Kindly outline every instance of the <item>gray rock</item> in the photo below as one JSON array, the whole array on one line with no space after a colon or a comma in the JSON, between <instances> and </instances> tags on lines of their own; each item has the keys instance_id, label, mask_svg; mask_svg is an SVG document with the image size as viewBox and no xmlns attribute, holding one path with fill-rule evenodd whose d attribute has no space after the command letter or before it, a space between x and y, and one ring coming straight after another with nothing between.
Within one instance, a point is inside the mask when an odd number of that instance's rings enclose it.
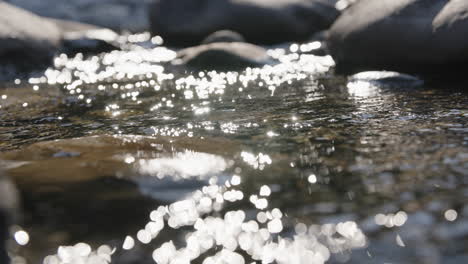
<instances>
[{"instance_id":1,"label":"gray rock","mask_svg":"<svg viewBox=\"0 0 468 264\"><path fill-rule=\"evenodd\" d=\"M118 41L119 35L110 29L98 27L98 26L77 22L59 19L44 18L54 23L60 30L62 37L62 45L59 51L69 54L75 54L79 52L84 53L93 53L102 52L120 49Z\"/></svg>"},{"instance_id":2,"label":"gray rock","mask_svg":"<svg viewBox=\"0 0 468 264\"><path fill-rule=\"evenodd\" d=\"M120 49L119 37L120 36L113 31L109 29L101 28L83 28L82 30L76 29L78 30L67 29L69 30L63 32L63 43L61 51L68 54L75 54L79 52L84 53L90 53L107 52ZM80 24L79 22L74 24Z\"/></svg>"},{"instance_id":3,"label":"gray rock","mask_svg":"<svg viewBox=\"0 0 468 264\"><path fill-rule=\"evenodd\" d=\"M151 0L101 0L97 1L87 0L75 0L71 1L55 0L9 0L8 2L26 9L43 16L86 23L109 28L118 31L127 30L133 32L141 32L149 29L149 23L147 17L147 8Z\"/></svg>"},{"instance_id":4,"label":"gray rock","mask_svg":"<svg viewBox=\"0 0 468 264\"><path fill-rule=\"evenodd\" d=\"M167 44L185 46L195 45L199 43L208 35L219 30L233 30L244 36L247 41L252 43L269 44L293 41L305 40L315 32L328 28L338 16L339 12L330 1L322 0L200 0L157 0L150 9L150 18L151 30L153 34L162 36Z\"/></svg>"},{"instance_id":5,"label":"gray rock","mask_svg":"<svg viewBox=\"0 0 468 264\"><path fill-rule=\"evenodd\" d=\"M109 50L118 49L117 41L118 36L114 31L87 24L57 19L41 17L27 11L4 2L0 2L0 32L0 61L4 62L1 67L8 65L19 66L18 71L35 69L49 64L54 54L58 51L69 53L110 51Z\"/></svg>"},{"instance_id":6,"label":"gray rock","mask_svg":"<svg viewBox=\"0 0 468 264\"><path fill-rule=\"evenodd\" d=\"M84 23L76 22L68 20L59 19L51 18L44 18L56 25L62 33L69 33L84 32L86 31L99 29L99 27L97 26L92 25Z\"/></svg>"},{"instance_id":7,"label":"gray rock","mask_svg":"<svg viewBox=\"0 0 468 264\"><path fill-rule=\"evenodd\" d=\"M334 0L335 4L335 6L338 10L342 11L350 7L358 1L359 0L340 0L336 1Z\"/></svg>"},{"instance_id":8,"label":"gray rock","mask_svg":"<svg viewBox=\"0 0 468 264\"><path fill-rule=\"evenodd\" d=\"M383 0L379 1L367 0L361 0L347 9L333 25L329 32L328 43L331 53L337 64L337 70L344 72L353 72L372 69L377 70L391 70L407 72L429 72L450 71L465 65L468 59L468 41L465 37L468 33L468 2L464 0Z\"/></svg>"},{"instance_id":9,"label":"gray rock","mask_svg":"<svg viewBox=\"0 0 468 264\"><path fill-rule=\"evenodd\" d=\"M461 219L461 220L451 223L453 222L444 222L437 225L433 230L432 234L435 238L439 240L443 240L447 241L461 239L464 237L468 236L468 220L465 220Z\"/></svg>"},{"instance_id":10,"label":"gray rock","mask_svg":"<svg viewBox=\"0 0 468 264\"><path fill-rule=\"evenodd\" d=\"M206 37L202 42L202 44L206 44L220 42L245 42L245 41L244 37L240 34L236 32L229 30L222 30L213 33Z\"/></svg>"},{"instance_id":11,"label":"gray rock","mask_svg":"<svg viewBox=\"0 0 468 264\"><path fill-rule=\"evenodd\" d=\"M202 70L208 69L225 70L233 70L240 69L251 66L253 67L260 66L274 62L268 55L265 49L261 47L252 44L239 42L219 42L215 43L207 44L184 49L178 52L177 57L172 64L177 65L183 65Z\"/></svg>"},{"instance_id":12,"label":"gray rock","mask_svg":"<svg viewBox=\"0 0 468 264\"><path fill-rule=\"evenodd\" d=\"M4 62L8 62L12 61L17 62L19 61L31 64L42 63L51 59L53 54L60 44L61 38L61 34L60 30L55 24L29 12L0 1L0 61Z\"/></svg>"}]
</instances>

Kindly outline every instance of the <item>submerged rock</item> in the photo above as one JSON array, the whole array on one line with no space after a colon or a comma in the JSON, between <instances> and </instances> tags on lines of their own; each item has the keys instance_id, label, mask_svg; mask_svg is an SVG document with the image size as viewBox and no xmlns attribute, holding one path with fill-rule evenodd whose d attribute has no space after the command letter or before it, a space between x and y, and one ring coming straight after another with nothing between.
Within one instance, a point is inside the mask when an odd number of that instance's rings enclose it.
<instances>
[{"instance_id":1,"label":"submerged rock","mask_svg":"<svg viewBox=\"0 0 468 264\"><path fill-rule=\"evenodd\" d=\"M347 9L333 25L328 38L328 43L331 53L337 64L338 71L347 72L354 72L364 70L392 70L408 72L436 72L458 70L465 66L468 59L468 41L465 37L468 33L468 2L463 0L385 0L381 1L361 0Z\"/></svg>"},{"instance_id":2,"label":"submerged rock","mask_svg":"<svg viewBox=\"0 0 468 264\"><path fill-rule=\"evenodd\" d=\"M205 149L201 146L204 140L181 139L174 141L169 139L138 136L93 136L89 137L35 143L23 149L0 153L0 159L9 168L6 172L22 187L37 191L48 186L60 186L64 187L109 177L122 179L136 182L143 177L154 177L154 181L168 177L174 182L192 179L206 180L210 175L218 173L227 168L223 158L215 154L206 154L202 152L195 152L194 148ZM191 170L188 162L198 160L197 168ZM199 167L200 162L208 162L202 171ZM177 162L184 159L186 162Z\"/></svg>"},{"instance_id":3,"label":"submerged rock","mask_svg":"<svg viewBox=\"0 0 468 264\"><path fill-rule=\"evenodd\" d=\"M331 2L323 0L279 0L275 1L257 0L183 0L176 1L169 0L156 0L150 10L150 18L151 30L153 34L162 36L169 45L189 46L198 44L211 33L221 30L232 30L241 34L249 42L253 43L268 44L307 39L315 32L328 28L336 18L339 13Z\"/></svg>"},{"instance_id":4,"label":"submerged rock","mask_svg":"<svg viewBox=\"0 0 468 264\"><path fill-rule=\"evenodd\" d=\"M211 176L219 174L230 166L228 160L222 158L226 150L238 148L226 141L181 138L174 140L167 138L158 138L138 136L107 136L103 135L79 138L40 142L18 150L0 153L0 165L5 168L5 172L13 179L23 193L30 195L45 193L67 193L71 190L79 190L81 186L96 188L100 186L99 193L89 194L89 199L101 197L103 193L109 193L113 196L112 191L100 184L110 181L129 188L140 186L145 188L133 194L129 190L124 194L119 195L119 199L127 195L129 200L133 196L139 196L142 191L154 198L161 201L183 198L187 194L206 183ZM172 196L165 196L169 191Z\"/></svg>"},{"instance_id":5,"label":"submerged rock","mask_svg":"<svg viewBox=\"0 0 468 264\"><path fill-rule=\"evenodd\" d=\"M223 139L161 138L137 136L108 136L102 135L37 143L14 151L0 153L0 167L5 168L5 172L18 186L25 209L25 224L31 231L38 232L30 235L42 238L37 242L44 243L35 247L45 247L37 253L41 259L57 244L72 244L79 240L97 238L109 240L121 239L130 233L134 233L147 223L148 214L158 206L182 200L203 186L208 185L208 179L212 176L220 176L231 165L230 161L222 157L233 151L237 151L239 146ZM51 229L55 234L50 233Z\"/></svg>"},{"instance_id":6,"label":"submerged rock","mask_svg":"<svg viewBox=\"0 0 468 264\"><path fill-rule=\"evenodd\" d=\"M4 62L21 62L27 64L47 63L51 59L53 54L59 46L61 41L61 33L59 28L54 23L29 12L8 4L4 2L0 2L0 61Z\"/></svg>"},{"instance_id":7,"label":"submerged rock","mask_svg":"<svg viewBox=\"0 0 468 264\"><path fill-rule=\"evenodd\" d=\"M178 52L177 57L173 64L178 65L184 65L198 69L235 70L251 66L253 67L264 66L262 65L273 63L273 59L269 57L265 49L261 47L252 44L239 42L218 42L216 43L206 44L184 49Z\"/></svg>"}]
</instances>

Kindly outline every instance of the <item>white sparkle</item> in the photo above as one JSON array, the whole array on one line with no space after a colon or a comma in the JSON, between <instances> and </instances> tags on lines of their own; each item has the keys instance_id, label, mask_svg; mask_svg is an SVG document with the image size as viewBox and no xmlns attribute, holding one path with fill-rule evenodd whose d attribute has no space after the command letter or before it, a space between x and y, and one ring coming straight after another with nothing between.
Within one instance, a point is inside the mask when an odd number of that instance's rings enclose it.
<instances>
[{"instance_id":1,"label":"white sparkle","mask_svg":"<svg viewBox=\"0 0 468 264\"><path fill-rule=\"evenodd\" d=\"M135 243L134 239L130 236L127 236L124 241L122 247L125 250L129 250L133 248L135 244Z\"/></svg>"},{"instance_id":2,"label":"white sparkle","mask_svg":"<svg viewBox=\"0 0 468 264\"><path fill-rule=\"evenodd\" d=\"M447 221L451 221L451 222L456 220L458 216L458 214L455 210L451 209L450 209L446 211L445 210L444 216Z\"/></svg>"},{"instance_id":3,"label":"white sparkle","mask_svg":"<svg viewBox=\"0 0 468 264\"><path fill-rule=\"evenodd\" d=\"M24 246L24 245L28 244L30 238L28 233L22 230L15 232L14 237L16 242L20 245Z\"/></svg>"},{"instance_id":4,"label":"white sparkle","mask_svg":"<svg viewBox=\"0 0 468 264\"><path fill-rule=\"evenodd\" d=\"M308 176L308 182L312 184L315 184L317 182L317 178L315 174L312 174Z\"/></svg>"}]
</instances>

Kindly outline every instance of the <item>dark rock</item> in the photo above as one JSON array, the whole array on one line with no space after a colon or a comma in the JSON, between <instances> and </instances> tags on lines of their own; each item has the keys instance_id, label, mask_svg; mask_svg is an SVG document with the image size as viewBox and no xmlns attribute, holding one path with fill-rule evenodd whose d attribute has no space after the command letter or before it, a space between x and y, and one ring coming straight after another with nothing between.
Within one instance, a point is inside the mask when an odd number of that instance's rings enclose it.
<instances>
[{"instance_id":1,"label":"dark rock","mask_svg":"<svg viewBox=\"0 0 468 264\"><path fill-rule=\"evenodd\" d=\"M184 65L201 70L207 69L226 70L233 70L240 69L251 66L256 67L275 62L268 55L265 49L261 47L252 44L239 42L234 42L230 43L226 42L219 42L217 43L206 44L184 49L178 52L177 57L173 63L176 65Z\"/></svg>"},{"instance_id":2,"label":"dark rock","mask_svg":"<svg viewBox=\"0 0 468 264\"><path fill-rule=\"evenodd\" d=\"M245 42L245 41L244 37L240 34L236 32L228 30L222 30L213 33L206 37L202 42L202 44L207 44L219 42Z\"/></svg>"},{"instance_id":3,"label":"dark rock","mask_svg":"<svg viewBox=\"0 0 468 264\"><path fill-rule=\"evenodd\" d=\"M468 38L464 37L468 34L468 2L463 0L384 0L380 1L362 0L348 8L333 25L329 32L328 43L331 53L337 64L337 71L342 72L353 72L365 70L393 70L401 72L416 72L427 73L457 70L466 65L468 58Z\"/></svg>"},{"instance_id":4,"label":"dark rock","mask_svg":"<svg viewBox=\"0 0 468 264\"><path fill-rule=\"evenodd\" d=\"M272 1L262 0L157 0L150 9L150 18L151 32L164 38L166 43L170 45L188 46L199 44L207 35L220 30L230 30L240 33L249 43L270 44L285 42L305 40L315 32L328 28L333 22L339 13L330 1L320 0L278 0Z\"/></svg>"},{"instance_id":5,"label":"dark rock","mask_svg":"<svg viewBox=\"0 0 468 264\"><path fill-rule=\"evenodd\" d=\"M317 32L314 34L312 36L309 40L310 41L316 41L325 42L327 39L329 32L328 34L328 30L324 30Z\"/></svg>"},{"instance_id":6,"label":"dark rock","mask_svg":"<svg viewBox=\"0 0 468 264\"><path fill-rule=\"evenodd\" d=\"M47 63L51 59L53 54L60 44L61 38L61 34L60 30L55 24L29 12L0 1L0 62L5 63L13 62L16 63L21 62L27 64Z\"/></svg>"}]
</instances>

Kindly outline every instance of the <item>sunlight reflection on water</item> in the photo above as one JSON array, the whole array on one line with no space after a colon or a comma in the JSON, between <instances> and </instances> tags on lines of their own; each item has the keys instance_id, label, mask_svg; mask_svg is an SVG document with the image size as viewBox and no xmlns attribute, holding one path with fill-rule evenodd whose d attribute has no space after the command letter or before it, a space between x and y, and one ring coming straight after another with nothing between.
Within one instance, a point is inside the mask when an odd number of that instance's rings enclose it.
<instances>
[{"instance_id":1,"label":"sunlight reflection on water","mask_svg":"<svg viewBox=\"0 0 468 264\"><path fill-rule=\"evenodd\" d=\"M141 192L165 205L150 213L151 220L136 231L115 239L128 254L140 254L141 245L151 244L153 259L163 263L197 261L234 263L257 261L283 263L309 263L352 259L350 249L369 247L352 263L361 263L365 260L423 263L428 255L432 259L442 258L451 244L466 235L464 227L468 210L459 197L464 197L466 129L465 95L424 89L396 91L392 88L410 87L413 79L399 80L389 75L384 76L391 85L383 85L369 77L343 80L329 72L333 62L330 57L299 54L319 46L315 42L305 45L294 44L267 52L281 64L235 72L206 71L202 72L174 72L165 65L176 53L166 48L124 50L89 57L60 55L43 76L30 78L27 82L15 82L16 87L1 93L2 119L6 120L0 131L4 149L16 148L36 141L85 136L89 134L138 134L156 138L163 136L194 139L222 137L240 148L235 150L218 143L207 143L225 151L225 157L209 150L179 151L160 156L136 151L111 156L135 170L129 174L146 176L136 181ZM111 257L118 260L121 249L118 245L113 255L107 247L100 251L80 244L73 248L63 247L45 264L56 264L72 256L77 262L108 263ZM65 161L75 158L73 153L56 151L53 158ZM25 94L48 100L42 105L33 100L24 101ZM133 37L131 42L148 41L146 34ZM38 245L37 238L32 237L27 246ZM48 95L57 86L59 95ZM19 242L24 241L24 233L18 233ZM128 137L129 141L138 142L138 137ZM52 233L52 227L46 227L44 233ZM87 241L96 249L97 241ZM47 249L58 246L54 240Z\"/></svg>"}]
</instances>

